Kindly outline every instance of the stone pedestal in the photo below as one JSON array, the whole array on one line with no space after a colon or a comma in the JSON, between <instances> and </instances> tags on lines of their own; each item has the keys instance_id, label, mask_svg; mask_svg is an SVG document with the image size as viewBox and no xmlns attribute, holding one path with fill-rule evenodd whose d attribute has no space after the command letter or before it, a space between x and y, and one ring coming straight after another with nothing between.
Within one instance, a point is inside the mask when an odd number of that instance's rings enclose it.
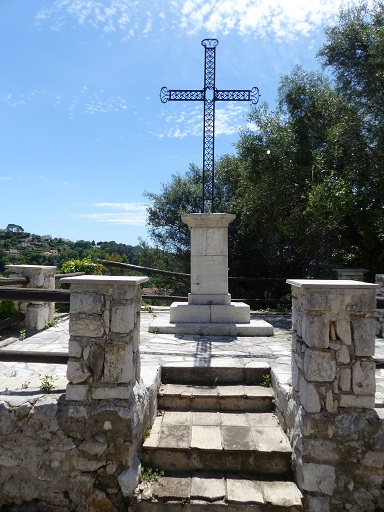
<instances>
[{"instance_id":1,"label":"stone pedestal","mask_svg":"<svg viewBox=\"0 0 384 512\"><path fill-rule=\"evenodd\" d=\"M213 214L191 214L182 216L182 220L187 224L191 232L191 291L188 297L188 303L176 302L171 305L169 322L154 321L149 328L150 332L156 332L180 334L188 334L246 336L268 336L273 334L273 327L263 320L250 321L250 309L248 305L240 302L236 303L231 303L231 296L228 292L228 226L235 218L235 214L215 213Z\"/></svg>"},{"instance_id":2,"label":"stone pedestal","mask_svg":"<svg viewBox=\"0 0 384 512\"><path fill-rule=\"evenodd\" d=\"M367 271L363 269L333 269L337 272L337 276L338 280L347 280L364 281L364 275Z\"/></svg>"},{"instance_id":3,"label":"stone pedestal","mask_svg":"<svg viewBox=\"0 0 384 512\"><path fill-rule=\"evenodd\" d=\"M9 278L17 278L24 277L29 282L21 287L25 288L29 288L51 290L55 289L55 278L56 266L24 265L6 265L6 269L10 272ZM18 301L18 307L21 312L25 314L25 326L26 330L37 331L44 329L48 323L53 321L54 313L54 303L50 302L24 301Z\"/></svg>"}]
</instances>

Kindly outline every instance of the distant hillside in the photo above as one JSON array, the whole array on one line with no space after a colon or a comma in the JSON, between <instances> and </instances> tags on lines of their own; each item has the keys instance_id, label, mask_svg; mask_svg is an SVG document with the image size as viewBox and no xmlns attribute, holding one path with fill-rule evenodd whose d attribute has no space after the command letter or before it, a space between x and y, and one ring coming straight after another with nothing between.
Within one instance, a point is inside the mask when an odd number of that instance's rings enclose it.
<instances>
[{"instance_id":1,"label":"distant hillside","mask_svg":"<svg viewBox=\"0 0 384 512\"><path fill-rule=\"evenodd\" d=\"M134 246L118 243L111 241L98 241L100 242L80 240L75 242L62 238L53 238L49 235L41 235L25 232L21 226L14 224L9 224L4 229L0 229L0 274L4 272L5 265L14 264L56 265L59 271L62 264L71 259L82 259L89 256L93 262L99 259L107 259L122 262L136 264L140 264L140 255L142 252L142 247L138 245Z\"/></svg>"}]
</instances>

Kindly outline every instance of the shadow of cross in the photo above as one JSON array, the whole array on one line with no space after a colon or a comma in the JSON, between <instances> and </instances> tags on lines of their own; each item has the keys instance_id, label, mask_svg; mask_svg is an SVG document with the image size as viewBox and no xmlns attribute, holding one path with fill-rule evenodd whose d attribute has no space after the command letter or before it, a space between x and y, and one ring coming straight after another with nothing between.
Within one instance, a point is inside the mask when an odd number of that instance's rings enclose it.
<instances>
[{"instance_id":1,"label":"shadow of cross","mask_svg":"<svg viewBox=\"0 0 384 512\"><path fill-rule=\"evenodd\" d=\"M215 84L215 66L216 48L219 43L218 39L204 39L201 43L205 50L205 60L204 87L200 90L170 90L166 87L162 87L160 93L160 98L162 103L169 101L204 101L204 117L203 124L204 128L203 139L203 176L202 199L202 213L214 213L215 209L214 198L214 142L215 120L215 101L249 101L254 105L258 104L259 96L259 90L256 86L249 90L217 90Z\"/></svg>"}]
</instances>

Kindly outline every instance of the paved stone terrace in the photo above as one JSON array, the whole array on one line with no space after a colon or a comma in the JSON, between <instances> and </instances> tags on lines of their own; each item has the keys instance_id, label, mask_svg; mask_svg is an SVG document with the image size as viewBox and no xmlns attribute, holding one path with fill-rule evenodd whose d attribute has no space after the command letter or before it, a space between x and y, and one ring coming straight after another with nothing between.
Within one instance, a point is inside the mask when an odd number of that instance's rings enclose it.
<instances>
[{"instance_id":1,"label":"paved stone terrace","mask_svg":"<svg viewBox=\"0 0 384 512\"><path fill-rule=\"evenodd\" d=\"M261 318L271 323L274 328L274 335L270 337L233 337L156 334L148 333L148 326L153 320L153 314L143 311L141 319L141 349L142 373L144 377L151 375L153 368L159 365L214 367L248 367L257 366L261 363L271 363L283 381L290 382L290 362L291 320L290 315L271 313L253 313L253 317ZM0 362L0 399L8 401L24 401L30 398L36 399L44 393L40 389L42 379L46 376L54 376L54 393L61 393L65 391L67 382L65 365L11 362ZM20 341L18 332L0 335L0 350L4 349L59 352L68 351L68 315L64 315L56 326ZM384 418L384 368L376 370L376 405L379 415ZM384 339L377 339L375 359L384 361ZM158 317L169 314L166 308L156 308L155 313Z\"/></svg>"}]
</instances>

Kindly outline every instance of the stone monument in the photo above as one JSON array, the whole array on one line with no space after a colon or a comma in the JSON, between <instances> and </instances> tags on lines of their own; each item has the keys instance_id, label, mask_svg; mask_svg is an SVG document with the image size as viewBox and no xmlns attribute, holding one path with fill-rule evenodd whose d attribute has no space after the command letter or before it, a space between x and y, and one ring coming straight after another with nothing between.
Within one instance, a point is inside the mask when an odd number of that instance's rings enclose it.
<instances>
[{"instance_id":1,"label":"stone monument","mask_svg":"<svg viewBox=\"0 0 384 512\"><path fill-rule=\"evenodd\" d=\"M255 320L250 318L250 307L242 302L231 302L231 296L228 292L228 226L235 218L234 214L216 213L206 214L195 213L182 216L182 220L187 224L191 232L191 291L188 297L188 302L175 302L171 305L169 320L157 319L150 325L149 332L180 334L242 336L270 336L274 333L272 325L263 320Z\"/></svg>"}]
</instances>

